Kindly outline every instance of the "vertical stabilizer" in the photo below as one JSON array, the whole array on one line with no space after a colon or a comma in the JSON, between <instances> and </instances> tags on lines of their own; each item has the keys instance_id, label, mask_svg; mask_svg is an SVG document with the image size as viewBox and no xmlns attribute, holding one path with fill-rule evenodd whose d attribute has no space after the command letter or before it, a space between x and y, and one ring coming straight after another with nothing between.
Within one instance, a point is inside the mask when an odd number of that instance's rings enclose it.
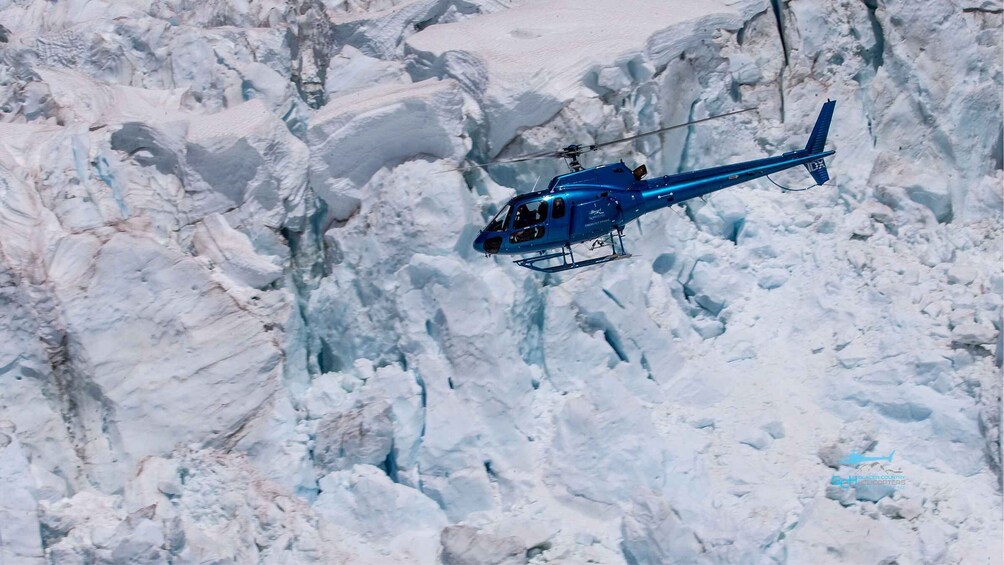
<instances>
[{"instance_id":1,"label":"vertical stabilizer","mask_svg":"<svg viewBox=\"0 0 1004 565\"><path fill-rule=\"evenodd\" d=\"M823 105L806 146L805 152L811 155L823 152L836 101L829 100ZM824 159L820 158L805 164L807 170L813 178L818 186L828 182L829 178Z\"/></svg>"},{"instance_id":2,"label":"vertical stabilizer","mask_svg":"<svg viewBox=\"0 0 1004 565\"><path fill-rule=\"evenodd\" d=\"M805 149L810 154L819 153L823 151L834 110L835 105L835 101L828 100L823 106L820 112Z\"/></svg>"}]
</instances>

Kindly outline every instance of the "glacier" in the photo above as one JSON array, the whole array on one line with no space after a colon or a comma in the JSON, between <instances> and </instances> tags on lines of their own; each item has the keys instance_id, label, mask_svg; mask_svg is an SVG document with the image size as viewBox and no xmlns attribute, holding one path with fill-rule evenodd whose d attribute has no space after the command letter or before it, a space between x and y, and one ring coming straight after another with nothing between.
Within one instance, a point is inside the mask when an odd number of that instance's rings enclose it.
<instances>
[{"instance_id":1,"label":"glacier","mask_svg":"<svg viewBox=\"0 0 1004 565\"><path fill-rule=\"evenodd\" d=\"M1001 448L1004 153L1001 0L806 0L576 0L67 0L0 0L0 478L0 563L605 563L1001 563L1003 553ZM545 277L475 253L469 244L501 202L563 171L560 162L536 161L467 170L466 165L579 143L599 142L750 106L753 111L593 153L586 166L622 159L662 174L777 154L803 145L821 101L836 99L830 185L793 194L760 180L641 218L625 231L631 261ZM893 451L902 486L835 485L849 451L884 455ZM809 181L792 171L775 180L799 188Z\"/></svg>"}]
</instances>

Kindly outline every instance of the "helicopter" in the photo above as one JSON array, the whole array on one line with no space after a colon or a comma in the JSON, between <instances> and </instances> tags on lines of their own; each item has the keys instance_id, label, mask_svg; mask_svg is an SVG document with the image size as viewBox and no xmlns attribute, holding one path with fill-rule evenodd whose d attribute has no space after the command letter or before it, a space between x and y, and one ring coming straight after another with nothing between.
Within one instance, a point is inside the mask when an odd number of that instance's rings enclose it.
<instances>
[{"instance_id":1,"label":"helicopter","mask_svg":"<svg viewBox=\"0 0 1004 565\"><path fill-rule=\"evenodd\" d=\"M572 144L561 149L474 165L478 168L545 158L564 158L570 172L552 178L546 189L516 196L508 201L479 233L472 248L487 255L526 255L513 263L538 272L553 273L630 258L624 247L623 230L628 223L647 213L687 201L735 185L803 164L817 186L830 180L824 159L836 152L824 148L836 101L827 100L823 105L805 147L777 156L646 179L648 168L643 164L631 170L623 161L584 169L577 157L602 147L753 110L749 108L671 126L617 140L589 145ZM609 246L610 254L576 260L571 246L590 241L593 249Z\"/></svg>"}]
</instances>

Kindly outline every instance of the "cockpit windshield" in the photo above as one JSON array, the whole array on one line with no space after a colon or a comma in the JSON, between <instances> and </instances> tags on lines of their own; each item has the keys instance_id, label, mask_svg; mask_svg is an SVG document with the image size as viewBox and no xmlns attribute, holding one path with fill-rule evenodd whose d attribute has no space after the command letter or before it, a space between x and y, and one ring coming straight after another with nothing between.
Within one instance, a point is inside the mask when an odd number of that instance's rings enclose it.
<instances>
[{"instance_id":1,"label":"cockpit windshield","mask_svg":"<svg viewBox=\"0 0 1004 565\"><path fill-rule=\"evenodd\" d=\"M510 206L508 204L501 209L487 226L484 231L503 231L506 218L510 210Z\"/></svg>"}]
</instances>

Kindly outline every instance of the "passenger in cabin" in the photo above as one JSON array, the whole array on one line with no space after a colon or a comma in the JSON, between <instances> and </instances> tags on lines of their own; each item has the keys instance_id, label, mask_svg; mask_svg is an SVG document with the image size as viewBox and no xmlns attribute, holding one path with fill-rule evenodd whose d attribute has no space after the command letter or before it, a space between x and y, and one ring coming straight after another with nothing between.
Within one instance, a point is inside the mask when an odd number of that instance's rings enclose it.
<instances>
[{"instance_id":1,"label":"passenger in cabin","mask_svg":"<svg viewBox=\"0 0 1004 565\"><path fill-rule=\"evenodd\" d=\"M516 210L513 222L513 228L518 229L540 223L546 220L547 216L547 203L542 200L520 205Z\"/></svg>"}]
</instances>

